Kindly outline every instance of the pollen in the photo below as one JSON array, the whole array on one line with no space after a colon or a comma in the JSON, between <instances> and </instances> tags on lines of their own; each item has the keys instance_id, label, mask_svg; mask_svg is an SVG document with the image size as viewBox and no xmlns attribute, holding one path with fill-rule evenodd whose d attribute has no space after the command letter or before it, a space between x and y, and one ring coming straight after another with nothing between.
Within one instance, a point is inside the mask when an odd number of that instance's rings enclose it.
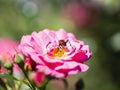
<instances>
[{"instance_id":1,"label":"pollen","mask_svg":"<svg viewBox=\"0 0 120 90\"><path fill-rule=\"evenodd\" d=\"M53 57L62 57L66 51L67 50L63 47L56 47L55 49L54 47L53 53Z\"/></svg>"}]
</instances>

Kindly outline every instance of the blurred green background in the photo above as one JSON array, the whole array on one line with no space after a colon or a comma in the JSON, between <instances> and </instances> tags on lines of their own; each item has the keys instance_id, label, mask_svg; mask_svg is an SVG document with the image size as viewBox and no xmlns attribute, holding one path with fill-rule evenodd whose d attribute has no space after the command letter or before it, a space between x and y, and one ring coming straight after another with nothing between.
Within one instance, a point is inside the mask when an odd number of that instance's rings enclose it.
<instances>
[{"instance_id":1,"label":"blurred green background","mask_svg":"<svg viewBox=\"0 0 120 90\"><path fill-rule=\"evenodd\" d=\"M90 49L92 50L93 54L92 58L88 61L85 63L88 64L90 68L87 72L78 74L73 76L70 76L67 78L69 82L69 89L67 90L75 90L75 83L79 80L77 79L82 78L84 80L85 86L83 90L120 90L120 0L0 0L0 37L9 37L15 39L19 41L22 36L22 35L29 34L34 31L39 31L47 28L53 30L57 30L60 28L64 28L66 31L74 33L78 39L85 41L86 43L90 45ZM48 85L48 90L64 90L64 86L61 82L55 81Z\"/></svg>"}]
</instances>

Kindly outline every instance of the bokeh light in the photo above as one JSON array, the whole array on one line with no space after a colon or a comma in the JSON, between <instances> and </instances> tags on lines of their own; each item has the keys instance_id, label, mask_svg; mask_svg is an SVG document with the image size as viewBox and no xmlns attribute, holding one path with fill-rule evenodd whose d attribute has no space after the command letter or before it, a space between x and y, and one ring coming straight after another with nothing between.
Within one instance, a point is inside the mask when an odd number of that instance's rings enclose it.
<instances>
[{"instance_id":1,"label":"bokeh light","mask_svg":"<svg viewBox=\"0 0 120 90\"><path fill-rule=\"evenodd\" d=\"M115 51L120 51L120 32L119 32L115 34L110 38L110 43L112 47L114 50Z\"/></svg>"}]
</instances>

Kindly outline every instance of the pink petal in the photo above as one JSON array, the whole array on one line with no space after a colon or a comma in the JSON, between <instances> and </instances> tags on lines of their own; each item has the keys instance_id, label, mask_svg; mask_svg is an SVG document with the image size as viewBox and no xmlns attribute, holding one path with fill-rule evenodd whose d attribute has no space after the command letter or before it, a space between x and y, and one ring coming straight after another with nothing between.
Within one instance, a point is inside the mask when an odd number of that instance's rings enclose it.
<instances>
[{"instance_id":1,"label":"pink petal","mask_svg":"<svg viewBox=\"0 0 120 90\"><path fill-rule=\"evenodd\" d=\"M68 39L67 32L66 33L64 29L58 29L60 30L56 32L57 39L60 40L67 40Z\"/></svg>"},{"instance_id":2,"label":"pink petal","mask_svg":"<svg viewBox=\"0 0 120 90\"><path fill-rule=\"evenodd\" d=\"M87 60L88 60L88 55L87 57L86 52L82 51L81 51L77 53L71 58L74 60L82 63L83 62Z\"/></svg>"},{"instance_id":3,"label":"pink petal","mask_svg":"<svg viewBox=\"0 0 120 90\"><path fill-rule=\"evenodd\" d=\"M81 72L83 72L87 70L88 68L88 66L84 64L75 62L73 61L69 62L64 62L64 64L55 68L55 70L64 69L68 70L66 69L70 70L68 69L73 69L77 67L80 67L78 68L77 69ZM78 69L80 68L80 70Z\"/></svg>"},{"instance_id":4,"label":"pink petal","mask_svg":"<svg viewBox=\"0 0 120 90\"><path fill-rule=\"evenodd\" d=\"M75 34L69 33L67 34L70 41L73 40L71 41L76 41L77 40L75 36L73 35Z\"/></svg>"}]
</instances>

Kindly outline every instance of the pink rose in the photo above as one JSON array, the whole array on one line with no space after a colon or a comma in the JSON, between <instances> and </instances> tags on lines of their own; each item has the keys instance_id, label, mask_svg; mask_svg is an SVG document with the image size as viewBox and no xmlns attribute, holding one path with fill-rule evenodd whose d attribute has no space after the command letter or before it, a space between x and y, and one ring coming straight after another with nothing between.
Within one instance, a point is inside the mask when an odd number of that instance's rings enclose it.
<instances>
[{"instance_id":1,"label":"pink rose","mask_svg":"<svg viewBox=\"0 0 120 90\"><path fill-rule=\"evenodd\" d=\"M5 38L0 38L0 60L4 63L13 63L14 61L15 56L18 45L19 44L15 41L11 39Z\"/></svg>"},{"instance_id":2,"label":"pink rose","mask_svg":"<svg viewBox=\"0 0 120 90\"><path fill-rule=\"evenodd\" d=\"M45 29L45 30L38 32L34 32L30 35L23 36L20 43L19 47L18 47L21 52L27 57L32 59L33 60L37 63L36 67L39 71L43 72L47 75L49 75L62 78L63 77L65 77L71 74L76 74L79 72L83 72L87 70L88 70L88 66L83 63L90 58L92 53L91 52L89 49L89 46L84 44L84 42L76 39L76 38L72 33L68 33L61 29L58 31L53 31Z\"/></svg>"}]
</instances>

